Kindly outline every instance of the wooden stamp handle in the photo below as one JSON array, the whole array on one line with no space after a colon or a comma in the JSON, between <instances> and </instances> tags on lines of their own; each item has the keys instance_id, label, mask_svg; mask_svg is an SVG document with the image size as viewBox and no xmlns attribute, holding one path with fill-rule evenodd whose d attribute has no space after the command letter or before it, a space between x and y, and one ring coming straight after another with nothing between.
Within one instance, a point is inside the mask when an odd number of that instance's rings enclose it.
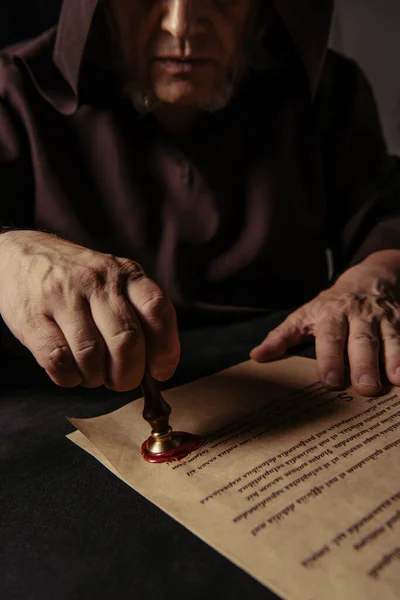
<instances>
[{"instance_id":1,"label":"wooden stamp handle","mask_svg":"<svg viewBox=\"0 0 400 600\"><path fill-rule=\"evenodd\" d=\"M157 382L152 377L146 370L141 386L144 397L144 402L143 417L150 425L155 433L164 433L168 431L169 427L169 418L171 411L171 407L165 400L162 395Z\"/></svg>"}]
</instances>

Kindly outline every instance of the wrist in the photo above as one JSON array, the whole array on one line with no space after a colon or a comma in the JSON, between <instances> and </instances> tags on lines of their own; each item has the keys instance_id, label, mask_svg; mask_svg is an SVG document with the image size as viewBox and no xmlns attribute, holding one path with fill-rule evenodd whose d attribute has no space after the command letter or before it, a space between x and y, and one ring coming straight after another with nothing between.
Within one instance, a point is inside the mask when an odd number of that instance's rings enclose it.
<instances>
[{"instance_id":1,"label":"wrist","mask_svg":"<svg viewBox=\"0 0 400 600\"><path fill-rule=\"evenodd\" d=\"M18 235L19 230L14 229L10 227L0 228L0 245L6 242L11 238L17 233Z\"/></svg>"},{"instance_id":2,"label":"wrist","mask_svg":"<svg viewBox=\"0 0 400 600\"><path fill-rule=\"evenodd\" d=\"M379 289L390 289L395 296L400 299L400 250L385 250L373 253L365 258L363 261L351 267L339 276L334 285L334 287L340 288L344 285L348 289L361 293L368 291Z\"/></svg>"},{"instance_id":3,"label":"wrist","mask_svg":"<svg viewBox=\"0 0 400 600\"><path fill-rule=\"evenodd\" d=\"M390 249L392 250L388 250L378 251L373 253L366 257L360 264L372 268L376 267L392 273L400 279L400 250Z\"/></svg>"}]
</instances>

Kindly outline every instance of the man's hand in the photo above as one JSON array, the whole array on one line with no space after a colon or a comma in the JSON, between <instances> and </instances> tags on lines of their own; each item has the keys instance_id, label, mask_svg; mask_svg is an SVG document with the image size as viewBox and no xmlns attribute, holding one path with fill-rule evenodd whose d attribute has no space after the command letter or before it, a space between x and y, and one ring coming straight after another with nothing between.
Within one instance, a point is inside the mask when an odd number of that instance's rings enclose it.
<instances>
[{"instance_id":1,"label":"man's hand","mask_svg":"<svg viewBox=\"0 0 400 600\"><path fill-rule=\"evenodd\" d=\"M95 252L45 233L29 231L11 231L0 235L0 314L12 332L32 353L54 382L63 387L85 386L94 387L105 385L114 391L128 391L140 385L147 362L151 373L157 380L165 380L172 376L179 360L180 348L174 308L161 289L145 275L140 266L133 261Z\"/></svg>"},{"instance_id":2,"label":"man's hand","mask_svg":"<svg viewBox=\"0 0 400 600\"><path fill-rule=\"evenodd\" d=\"M400 386L400 310L398 290L398 273L385 267L381 264L370 263L366 261L346 271L331 288L320 293L317 297L294 312L278 327L271 332L260 346L252 350L251 357L255 360L261 362L278 358L285 354L288 349L314 335L316 343L317 371L320 381L328 387L338 389L345 387L344 353L347 345L352 384L356 391L364 396L372 396L381 392L381 384L379 368L379 358L384 362L387 376L392 384Z\"/></svg>"}]
</instances>

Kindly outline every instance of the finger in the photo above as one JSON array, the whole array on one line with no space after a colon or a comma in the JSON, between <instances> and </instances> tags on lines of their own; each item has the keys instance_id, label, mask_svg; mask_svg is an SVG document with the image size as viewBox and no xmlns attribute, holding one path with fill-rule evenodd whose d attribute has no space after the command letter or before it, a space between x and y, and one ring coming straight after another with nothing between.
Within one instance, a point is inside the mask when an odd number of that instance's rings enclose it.
<instances>
[{"instance_id":1,"label":"finger","mask_svg":"<svg viewBox=\"0 0 400 600\"><path fill-rule=\"evenodd\" d=\"M145 336L146 346L147 365L152 376L160 381L168 380L174 373L180 360L180 345L176 315L174 307L163 291L158 287L156 283L147 277L129 282L126 289L127 296L132 304L139 319Z\"/></svg>"},{"instance_id":2,"label":"finger","mask_svg":"<svg viewBox=\"0 0 400 600\"><path fill-rule=\"evenodd\" d=\"M292 314L280 325L271 331L262 343L251 351L250 356L252 359L258 362L263 362L281 357L286 353L288 349L299 344L304 337L299 327L300 321L298 317Z\"/></svg>"},{"instance_id":3,"label":"finger","mask_svg":"<svg viewBox=\"0 0 400 600\"><path fill-rule=\"evenodd\" d=\"M103 339L107 350L107 366L106 387L119 392L130 391L139 386L143 377L145 368L145 341L141 327L132 307L123 295L119 293L106 291L106 288L102 288L92 294L90 298L90 306L93 320Z\"/></svg>"},{"instance_id":4,"label":"finger","mask_svg":"<svg viewBox=\"0 0 400 600\"><path fill-rule=\"evenodd\" d=\"M317 327L316 332L316 345L317 372L321 383L327 387L339 389L345 386L344 354L346 345L348 330L348 322L346 316L340 317L330 317L323 319Z\"/></svg>"},{"instance_id":5,"label":"finger","mask_svg":"<svg viewBox=\"0 0 400 600\"><path fill-rule=\"evenodd\" d=\"M400 386L400 327L392 324L386 319L382 319L381 324L382 354L384 358L385 367L387 376L390 382L396 386Z\"/></svg>"},{"instance_id":6,"label":"finger","mask_svg":"<svg viewBox=\"0 0 400 600\"><path fill-rule=\"evenodd\" d=\"M44 316L35 325L35 329L27 330L24 334L24 343L35 357L39 365L44 369L55 384L62 387L71 388L80 385L82 381L82 376L77 366L67 340L58 326L53 320Z\"/></svg>"},{"instance_id":7,"label":"finger","mask_svg":"<svg viewBox=\"0 0 400 600\"><path fill-rule=\"evenodd\" d=\"M348 351L351 373L351 378L353 386L358 393L365 396L372 396L377 394L381 389L381 384L379 370L379 344L378 328L376 323L371 323L359 317L355 317L349 320L349 330Z\"/></svg>"},{"instance_id":8,"label":"finger","mask_svg":"<svg viewBox=\"0 0 400 600\"><path fill-rule=\"evenodd\" d=\"M55 320L62 331L72 352L76 363L83 379L81 385L88 388L93 388L98 387L104 384L106 379L106 350L104 341L93 320L89 305L85 299L81 298L76 298L76 302L74 306L66 310L59 311L55 310L54 315Z\"/></svg>"}]
</instances>

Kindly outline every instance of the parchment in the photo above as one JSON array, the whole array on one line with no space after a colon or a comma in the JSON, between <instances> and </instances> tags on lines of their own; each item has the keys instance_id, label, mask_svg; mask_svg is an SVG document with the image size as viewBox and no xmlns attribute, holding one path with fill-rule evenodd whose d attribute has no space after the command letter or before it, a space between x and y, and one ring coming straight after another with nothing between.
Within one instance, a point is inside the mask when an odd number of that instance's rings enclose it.
<instances>
[{"instance_id":1,"label":"parchment","mask_svg":"<svg viewBox=\"0 0 400 600\"><path fill-rule=\"evenodd\" d=\"M141 416L142 402L136 401L108 415L90 419L70 419L79 430L68 437L93 455L115 474L240 567L283 597L292 600L400 599L400 387L378 398L365 398L357 395L352 388L343 393L329 392L317 380L314 360L292 357L277 362L261 365L250 361L212 376L166 392L165 397L172 407L172 424L175 429L206 435L205 445L182 462L157 465L146 463L140 455L140 446L150 431Z\"/></svg>"}]
</instances>

